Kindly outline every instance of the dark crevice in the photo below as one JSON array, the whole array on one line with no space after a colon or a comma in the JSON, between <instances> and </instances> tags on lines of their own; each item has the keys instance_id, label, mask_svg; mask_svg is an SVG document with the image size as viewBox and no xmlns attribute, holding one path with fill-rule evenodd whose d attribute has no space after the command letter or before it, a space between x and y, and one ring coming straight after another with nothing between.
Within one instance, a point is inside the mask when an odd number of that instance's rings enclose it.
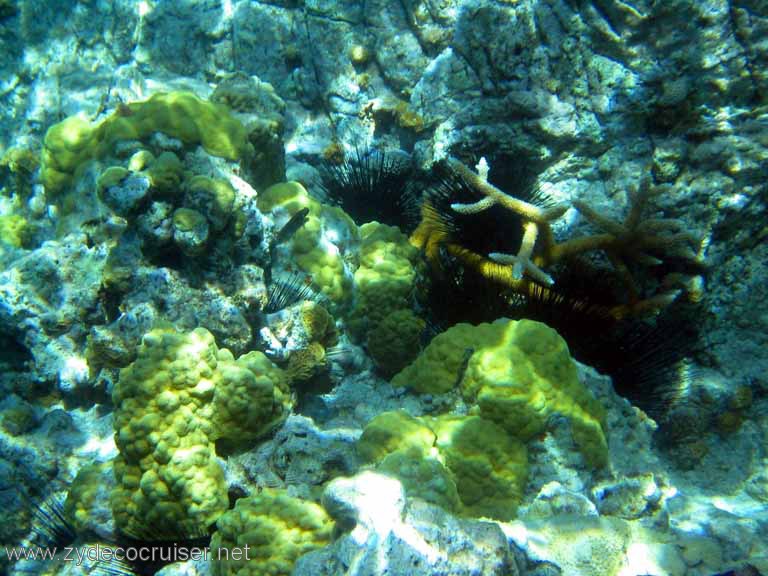
<instances>
[{"instance_id":1,"label":"dark crevice","mask_svg":"<svg viewBox=\"0 0 768 576\"><path fill-rule=\"evenodd\" d=\"M739 23L739 17L736 11L737 9L732 2L728 2L728 13L729 21L733 34L734 40L741 50L745 68L749 74L752 92L749 100L752 102L757 102L763 99L764 95L760 94L759 85L755 71L755 67L751 53L749 41ZM747 19L751 21L751 16L745 8L743 11Z\"/></svg>"}]
</instances>

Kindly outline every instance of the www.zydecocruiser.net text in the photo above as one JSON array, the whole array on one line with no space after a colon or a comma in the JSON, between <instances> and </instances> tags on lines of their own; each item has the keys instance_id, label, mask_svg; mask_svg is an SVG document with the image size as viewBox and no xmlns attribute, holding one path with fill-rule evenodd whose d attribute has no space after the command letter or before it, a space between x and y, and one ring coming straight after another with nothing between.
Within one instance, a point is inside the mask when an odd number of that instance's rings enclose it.
<instances>
[{"instance_id":1,"label":"www.zydecocruiser.net text","mask_svg":"<svg viewBox=\"0 0 768 576\"><path fill-rule=\"evenodd\" d=\"M31 561L43 561L57 559L67 562L72 562L82 565L86 562L108 562L114 560L132 562L180 562L190 560L196 561L215 560L249 561L250 546L226 548L220 547L212 550L208 547L187 547L174 545L166 546L152 546L126 547L98 544L73 547L4 547L6 558L12 562L24 560Z\"/></svg>"}]
</instances>

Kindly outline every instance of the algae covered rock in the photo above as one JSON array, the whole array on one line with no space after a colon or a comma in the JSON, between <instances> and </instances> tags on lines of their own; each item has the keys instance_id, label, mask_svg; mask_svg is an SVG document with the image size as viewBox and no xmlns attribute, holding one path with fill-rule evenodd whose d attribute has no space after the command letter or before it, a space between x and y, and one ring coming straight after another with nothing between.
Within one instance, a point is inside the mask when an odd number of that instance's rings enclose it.
<instances>
[{"instance_id":1,"label":"algae covered rock","mask_svg":"<svg viewBox=\"0 0 768 576\"><path fill-rule=\"evenodd\" d=\"M209 236L209 231L208 220L198 211L188 208L179 208L174 211L172 220L173 228L173 239L183 253L189 256L194 256L202 254L205 249Z\"/></svg>"},{"instance_id":2,"label":"algae covered rock","mask_svg":"<svg viewBox=\"0 0 768 576\"><path fill-rule=\"evenodd\" d=\"M295 561L301 556L331 542L333 530L333 522L323 508L317 504L292 497L282 490L264 489L256 495L238 500L234 508L222 516L217 523L217 530L211 541L212 567L214 576L286 576L291 574Z\"/></svg>"},{"instance_id":3,"label":"algae covered rock","mask_svg":"<svg viewBox=\"0 0 768 576\"><path fill-rule=\"evenodd\" d=\"M228 181L209 178L200 174L189 179L186 184L187 192L187 200L191 207L207 215L213 229L217 231L224 230L234 209L235 197L235 190Z\"/></svg>"},{"instance_id":4,"label":"algae covered rock","mask_svg":"<svg viewBox=\"0 0 768 576\"><path fill-rule=\"evenodd\" d=\"M13 436L20 436L26 434L34 428L39 422L39 418L34 406L19 396L12 394L0 402L0 427Z\"/></svg>"},{"instance_id":5,"label":"algae covered rock","mask_svg":"<svg viewBox=\"0 0 768 576\"><path fill-rule=\"evenodd\" d=\"M249 140L255 151L253 165L259 168L254 171L252 184L259 190L285 180L285 153L282 139L285 126L285 103L276 92L271 84L261 81L257 78L237 72L219 83L210 98L211 101L224 104L244 116L249 134Z\"/></svg>"},{"instance_id":6,"label":"algae covered rock","mask_svg":"<svg viewBox=\"0 0 768 576\"><path fill-rule=\"evenodd\" d=\"M394 478L370 471L364 471L353 477L338 478L329 483L323 495L323 504L344 533L332 544L309 553L298 560L293 572L294 576L334 576L340 574L359 576L450 574L456 576L516 576L520 573L499 524L456 517L442 508L418 499L406 499L401 484Z\"/></svg>"},{"instance_id":7,"label":"algae covered rock","mask_svg":"<svg viewBox=\"0 0 768 576\"><path fill-rule=\"evenodd\" d=\"M150 188L150 180L145 176L131 173L128 169L118 166L111 166L102 173L97 182L100 198L118 215L128 215L136 209L147 195Z\"/></svg>"},{"instance_id":8,"label":"algae covered rock","mask_svg":"<svg viewBox=\"0 0 768 576\"><path fill-rule=\"evenodd\" d=\"M96 184L99 199L119 216L124 217L129 239L135 229L141 241L141 253L151 259L167 262L170 257L187 256L174 259L178 262L212 265L211 254L216 254L218 260L245 248L246 242L237 245L248 222L249 209L255 212L255 200L238 195L225 172L214 171L221 177L215 178L196 173L200 168L194 155L188 155L183 163L174 152L164 151L157 156L142 148L133 154L127 162L121 160L115 165L107 166L98 177Z\"/></svg>"}]
</instances>

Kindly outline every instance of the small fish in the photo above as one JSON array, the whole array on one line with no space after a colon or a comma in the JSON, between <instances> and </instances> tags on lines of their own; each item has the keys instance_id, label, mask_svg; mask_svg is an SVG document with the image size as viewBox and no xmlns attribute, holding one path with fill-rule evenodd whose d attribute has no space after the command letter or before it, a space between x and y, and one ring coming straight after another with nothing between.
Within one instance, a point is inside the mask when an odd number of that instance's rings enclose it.
<instances>
[{"instance_id":1,"label":"small fish","mask_svg":"<svg viewBox=\"0 0 768 576\"><path fill-rule=\"evenodd\" d=\"M715 576L761 576L761 573L754 566L750 564L743 565L743 567L714 575Z\"/></svg>"},{"instance_id":2,"label":"small fish","mask_svg":"<svg viewBox=\"0 0 768 576\"><path fill-rule=\"evenodd\" d=\"M308 218L309 208L305 207L295 213L281 229L277 233L274 237L272 243L273 247L277 246L288 240L307 222Z\"/></svg>"},{"instance_id":3,"label":"small fish","mask_svg":"<svg viewBox=\"0 0 768 576\"><path fill-rule=\"evenodd\" d=\"M272 265L274 261L275 251L278 246L289 239L307 222L308 218L309 208L305 207L295 213L277 233L273 237L269 245L269 261L265 267L264 272L265 283L270 284L272 280Z\"/></svg>"},{"instance_id":4,"label":"small fish","mask_svg":"<svg viewBox=\"0 0 768 576\"><path fill-rule=\"evenodd\" d=\"M474 348L469 347L465 349L460 366L458 371L457 378L455 384L457 388L463 379L468 366L470 360L475 351Z\"/></svg>"}]
</instances>

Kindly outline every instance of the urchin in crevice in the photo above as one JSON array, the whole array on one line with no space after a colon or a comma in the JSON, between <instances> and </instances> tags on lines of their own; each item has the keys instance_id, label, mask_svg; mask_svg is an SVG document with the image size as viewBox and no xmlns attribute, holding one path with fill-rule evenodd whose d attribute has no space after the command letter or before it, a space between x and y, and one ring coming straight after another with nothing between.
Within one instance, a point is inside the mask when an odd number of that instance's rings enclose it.
<instances>
[{"instance_id":1,"label":"urchin in crevice","mask_svg":"<svg viewBox=\"0 0 768 576\"><path fill-rule=\"evenodd\" d=\"M415 172L411 159L405 153L387 152L366 148L362 149L355 147L354 155L345 157L342 163L323 162L319 168L322 181L320 187L325 196L325 201L341 207L359 225L373 221L401 228L406 231L412 230L417 223L420 198L412 182Z\"/></svg>"}]
</instances>

